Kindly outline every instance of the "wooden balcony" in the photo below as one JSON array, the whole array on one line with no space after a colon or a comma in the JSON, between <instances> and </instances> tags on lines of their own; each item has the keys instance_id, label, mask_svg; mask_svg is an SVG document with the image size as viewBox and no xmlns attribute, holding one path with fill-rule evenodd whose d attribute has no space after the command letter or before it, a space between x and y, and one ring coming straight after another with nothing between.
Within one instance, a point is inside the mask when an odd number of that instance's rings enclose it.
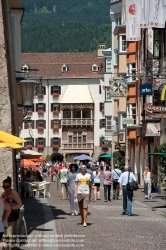
<instances>
[{"instance_id":1,"label":"wooden balcony","mask_svg":"<svg viewBox=\"0 0 166 250\"><path fill-rule=\"evenodd\" d=\"M93 149L94 148L94 144L92 143L86 143L76 144L72 143L74 144L67 143L69 144L65 144L61 145L63 146L63 149Z\"/></svg>"},{"instance_id":2,"label":"wooden balcony","mask_svg":"<svg viewBox=\"0 0 166 250\"><path fill-rule=\"evenodd\" d=\"M67 125L65 126L69 126L73 125L71 126L84 125L93 126L94 124L94 119L89 119L91 118L87 119L76 119L78 118L74 119L75 118L71 119L62 119L61 121L61 125L63 126Z\"/></svg>"}]
</instances>

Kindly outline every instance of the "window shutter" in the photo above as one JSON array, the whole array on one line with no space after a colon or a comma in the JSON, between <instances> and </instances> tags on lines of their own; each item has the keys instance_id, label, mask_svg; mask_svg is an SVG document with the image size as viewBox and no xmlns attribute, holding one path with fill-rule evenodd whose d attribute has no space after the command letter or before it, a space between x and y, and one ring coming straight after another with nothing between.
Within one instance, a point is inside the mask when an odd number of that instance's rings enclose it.
<instances>
[{"instance_id":1,"label":"window shutter","mask_svg":"<svg viewBox=\"0 0 166 250\"><path fill-rule=\"evenodd\" d=\"M59 147L61 147L61 138L58 138L59 143Z\"/></svg>"},{"instance_id":2,"label":"window shutter","mask_svg":"<svg viewBox=\"0 0 166 250\"><path fill-rule=\"evenodd\" d=\"M53 110L53 103L51 103L51 113Z\"/></svg>"},{"instance_id":3,"label":"window shutter","mask_svg":"<svg viewBox=\"0 0 166 250\"><path fill-rule=\"evenodd\" d=\"M60 104L58 104L58 110L60 113Z\"/></svg>"},{"instance_id":4,"label":"window shutter","mask_svg":"<svg viewBox=\"0 0 166 250\"><path fill-rule=\"evenodd\" d=\"M51 120L51 130L53 127L53 120Z\"/></svg>"},{"instance_id":5,"label":"window shutter","mask_svg":"<svg viewBox=\"0 0 166 250\"><path fill-rule=\"evenodd\" d=\"M34 138L32 138L32 147L34 147Z\"/></svg>"},{"instance_id":6,"label":"window shutter","mask_svg":"<svg viewBox=\"0 0 166 250\"><path fill-rule=\"evenodd\" d=\"M100 102L100 113L102 110L103 104L104 103Z\"/></svg>"},{"instance_id":7,"label":"window shutter","mask_svg":"<svg viewBox=\"0 0 166 250\"><path fill-rule=\"evenodd\" d=\"M32 106L32 110L34 113L34 103Z\"/></svg>"},{"instance_id":8,"label":"window shutter","mask_svg":"<svg viewBox=\"0 0 166 250\"><path fill-rule=\"evenodd\" d=\"M36 138L36 148L38 144L38 138Z\"/></svg>"},{"instance_id":9,"label":"window shutter","mask_svg":"<svg viewBox=\"0 0 166 250\"><path fill-rule=\"evenodd\" d=\"M45 148L46 144L46 140L47 139L43 138L43 145Z\"/></svg>"},{"instance_id":10,"label":"window shutter","mask_svg":"<svg viewBox=\"0 0 166 250\"><path fill-rule=\"evenodd\" d=\"M36 104L36 112L38 112L38 104Z\"/></svg>"},{"instance_id":11,"label":"window shutter","mask_svg":"<svg viewBox=\"0 0 166 250\"><path fill-rule=\"evenodd\" d=\"M61 120L59 120L59 130L61 127Z\"/></svg>"},{"instance_id":12,"label":"window shutter","mask_svg":"<svg viewBox=\"0 0 166 250\"><path fill-rule=\"evenodd\" d=\"M51 96L53 93L53 86L51 86Z\"/></svg>"},{"instance_id":13,"label":"window shutter","mask_svg":"<svg viewBox=\"0 0 166 250\"><path fill-rule=\"evenodd\" d=\"M53 138L51 138L50 142L51 144L51 148L53 144Z\"/></svg>"},{"instance_id":14,"label":"window shutter","mask_svg":"<svg viewBox=\"0 0 166 250\"><path fill-rule=\"evenodd\" d=\"M61 96L61 86L57 86L59 87L59 91L58 91Z\"/></svg>"},{"instance_id":15,"label":"window shutter","mask_svg":"<svg viewBox=\"0 0 166 250\"><path fill-rule=\"evenodd\" d=\"M43 104L43 110L46 111L46 104Z\"/></svg>"},{"instance_id":16,"label":"window shutter","mask_svg":"<svg viewBox=\"0 0 166 250\"><path fill-rule=\"evenodd\" d=\"M101 94L101 85L99 85L99 94Z\"/></svg>"},{"instance_id":17,"label":"window shutter","mask_svg":"<svg viewBox=\"0 0 166 250\"><path fill-rule=\"evenodd\" d=\"M42 91L45 96L46 93L46 87L42 87L43 90Z\"/></svg>"},{"instance_id":18,"label":"window shutter","mask_svg":"<svg viewBox=\"0 0 166 250\"><path fill-rule=\"evenodd\" d=\"M46 121L44 119L43 124L45 130L46 128Z\"/></svg>"},{"instance_id":19,"label":"window shutter","mask_svg":"<svg viewBox=\"0 0 166 250\"><path fill-rule=\"evenodd\" d=\"M102 119L98 120L100 121L100 128L99 126L100 129L104 127L103 126Z\"/></svg>"}]
</instances>

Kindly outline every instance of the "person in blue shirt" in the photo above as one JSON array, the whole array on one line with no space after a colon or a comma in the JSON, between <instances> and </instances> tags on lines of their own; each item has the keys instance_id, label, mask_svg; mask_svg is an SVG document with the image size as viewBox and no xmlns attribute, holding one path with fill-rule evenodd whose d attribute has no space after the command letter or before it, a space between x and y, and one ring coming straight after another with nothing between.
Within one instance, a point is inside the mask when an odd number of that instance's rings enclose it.
<instances>
[{"instance_id":1,"label":"person in blue shirt","mask_svg":"<svg viewBox=\"0 0 166 250\"><path fill-rule=\"evenodd\" d=\"M122 215L125 215L132 216L132 203L133 195L133 191L131 191L127 190L127 183L130 182L136 181L136 179L133 173L132 171L131 173L131 168L129 166L125 166L125 172L121 174L118 181L120 184L120 194L123 194L123 211ZM128 179L128 177L129 178L129 182ZM129 177L130 176L130 179Z\"/></svg>"}]
</instances>

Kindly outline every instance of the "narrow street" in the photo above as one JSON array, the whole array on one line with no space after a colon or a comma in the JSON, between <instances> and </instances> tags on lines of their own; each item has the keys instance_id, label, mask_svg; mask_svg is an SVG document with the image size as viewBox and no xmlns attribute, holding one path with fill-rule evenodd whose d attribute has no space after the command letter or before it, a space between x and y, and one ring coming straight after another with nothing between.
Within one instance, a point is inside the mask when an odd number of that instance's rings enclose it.
<instances>
[{"instance_id":1,"label":"narrow street","mask_svg":"<svg viewBox=\"0 0 166 250\"><path fill-rule=\"evenodd\" d=\"M88 227L84 228L80 223L80 216L71 216L69 202L68 200L62 200L60 194L60 189L57 193L57 182L52 182L50 190L51 197L47 199L42 198L38 199L30 198L24 198L23 200L26 210L25 215L27 223L28 233L29 234L28 239L29 243L36 244L36 246L26 246L20 249L48 249L56 249L60 250L65 249L72 249L91 250L95 249L100 250L105 250L109 249L113 250L138 249L151 249L160 250L165 249L166 239L165 231L166 229L166 214L165 201L163 196L158 194L153 194L153 200L144 200L143 188L140 188L139 191L135 192L133 206L133 215L132 217L121 215L122 211L122 197L118 200L113 200L110 202L104 202L103 193L103 188L101 185L101 200L94 202L90 202L89 206L88 223ZM32 238L34 242L32 243Z\"/></svg>"}]
</instances>

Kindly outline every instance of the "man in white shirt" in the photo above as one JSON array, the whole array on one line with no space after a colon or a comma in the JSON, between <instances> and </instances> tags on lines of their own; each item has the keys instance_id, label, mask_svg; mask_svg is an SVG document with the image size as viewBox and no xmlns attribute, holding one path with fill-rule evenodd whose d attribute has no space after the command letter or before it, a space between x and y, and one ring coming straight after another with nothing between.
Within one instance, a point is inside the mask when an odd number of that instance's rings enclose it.
<instances>
[{"instance_id":1,"label":"man in white shirt","mask_svg":"<svg viewBox=\"0 0 166 250\"><path fill-rule=\"evenodd\" d=\"M80 173L77 174L75 182L74 191L74 197L78 199L78 201L81 217L82 221L81 222L85 228L86 226L87 228L86 220L87 222L88 205L90 193L90 189L92 184L91 183L91 175L86 172L86 165L83 164L81 167Z\"/></svg>"},{"instance_id":2,"label":"man in white shirt","mask_svg":"<svg viewBox=\"0 0 166 250\"><path fill-rule=\"evenodd\" d=\"M136 179L133 173L132 171L131 173L131 168L129 166L125 166L125 172L121 174L121 175L118 181L120 184L120 193L121 195L123 191L123 213L121 214L125 215L132 216L132 205L133 191L131 191L127 190L127 183L130 182L136 181Z\"/></svg>"}]
</instances>

